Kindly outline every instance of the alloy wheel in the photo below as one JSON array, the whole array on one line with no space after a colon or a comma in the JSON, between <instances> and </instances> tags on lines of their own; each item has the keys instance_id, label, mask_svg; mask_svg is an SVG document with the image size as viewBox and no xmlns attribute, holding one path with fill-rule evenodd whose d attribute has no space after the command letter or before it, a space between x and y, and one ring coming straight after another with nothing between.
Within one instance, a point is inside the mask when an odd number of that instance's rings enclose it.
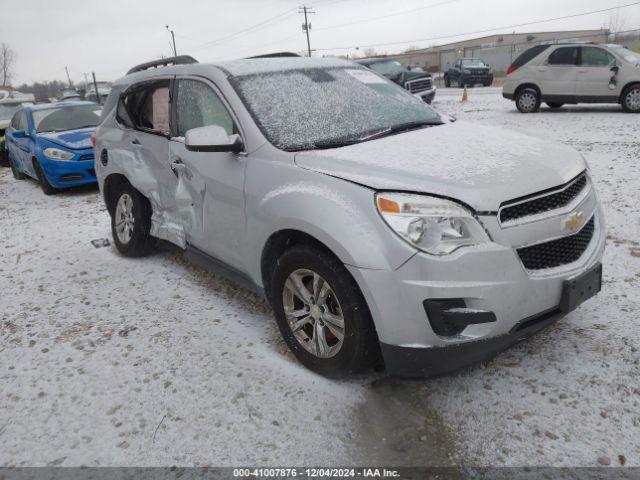
<instances>
[{"instance_id":1,"label":"alloy wheel","mask_svg":"<svg viewBox=\"0 0 640 480\"><path fill-rule=\"evenodd\" d=\"M121 243L126 244L131 240L135 221L133 213L133 200L129 194L125 193L119 197L115 212L115 227L118 238Z\"/></svg>"},{"instance_id":2,"label":"alloy wheel","mask_svg":"<svg viewBox=\"0 0 640 480\"><path fill-rule=\"evenodd\" d=\"M634 111L640 111L640 87L638 88L634 88L628 92L625 98L625 102L628 109Z\"/></svg>"},{"instance_id":3,"label":"alloy wheel","mask_svg":"<svg viewBox=\"0 0 640 480\"><path fill-rule=\"evenodd\" d=\"M519 96L518 102L522 110L529 111L533 111L537 103L537 97L532 92L526 92Z\"/></svg>"},{"instance_id":4,"label":"alloy wheel","mask_svg":"<svg viewBox=\"0 0 640 480\"><path fill-rule=\"evenodd\" d=\"M345 322L341 306L332 288L326 280L314 271L307 269L299 269L292 272L286 280L282 293L284 312L290 329L299 344L310 353L319 358L329 358L335 356L340 350L344 342L345 328Z\"/></svg>"}]
</instances>

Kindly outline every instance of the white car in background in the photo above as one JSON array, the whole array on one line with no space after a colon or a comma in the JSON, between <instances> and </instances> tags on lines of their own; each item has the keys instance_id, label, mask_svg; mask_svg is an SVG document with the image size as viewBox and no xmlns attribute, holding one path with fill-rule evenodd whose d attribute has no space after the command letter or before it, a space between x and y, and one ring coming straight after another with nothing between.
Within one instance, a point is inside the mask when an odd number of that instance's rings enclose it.
<instances>
[{"instance_id":1,"label":"white car in background","mask_svg":"<svg viewBox=\"0 0 640 480\"><path fill-rule=\"evenodd\" d=\"M559 44L557 45L538 45L531 48L518 57L507 71L508 76L503 88L503 96L510 100L514 100L519 111L523 113L538 112L542 101L555 110L566 104L591 103L619 103L626 112L640 113L640 54L614 44Z\"/></svg>"}]
</instances>

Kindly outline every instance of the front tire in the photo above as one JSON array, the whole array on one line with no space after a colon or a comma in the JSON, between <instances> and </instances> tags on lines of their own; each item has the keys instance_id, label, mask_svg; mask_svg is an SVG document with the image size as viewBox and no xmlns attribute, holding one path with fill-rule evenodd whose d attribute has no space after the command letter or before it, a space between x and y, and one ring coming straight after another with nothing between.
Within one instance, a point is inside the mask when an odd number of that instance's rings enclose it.
<instances>
[{"instance_id":1,"label":"front tire","mask_svg":"<svg viewBox=\"0 0 640 480\"><path fill-rule=\"evenodd\" d=\"M445 86L446 88L450 88L451 86L451 81L449 77L447 76L445 76L444 79Z\"/></svg>"},{"instance_id":2,"label":"front tire","mask_svg":"<svg viewBox=\"0 0 640 480\"><path fill-rule=\"evenodd\" d=\"M379 357L379 344L366 302L355 281L341 262L327 252L309 245L297 245L285 252L278 260L272 279L271 297L278 326L287 345L300 362L309 369L329 377L338 377L361 371L374 365Z\"/></svg>"},{"instance_id":3,"label":"front tire","mask_svg":"<svg viewBox=\"0 0 640 480\"><path fill-rule=\"evenodd\" d=\"M138 257L148 255L153 248L154 240L150 233L152 211L148 200L129 184L122 184L114 194L114 207L111 222L112 235L117 249L122 255L130 257Z\"/></svg>"},{"instance_id":4,"label":"front tire","mask_svg":"<svg viewBox=\"0 0 640 480\"><path fill-rule=\"evenodd\" d=\"M640 84L630 85L623 93L622 96L621 104L625 112L630 113L640 113Z\"/></svg>"},{"instance_id":5,"label":"front tire","mask_svg":"<svg viewBox=\"0 0 640 480\"><path fill-rule=\"evenodd\" d=\"M515 100L517 108L521 113L534 113L539 111L540 106L541 102L541 98L540 94L536 89L532 88L522 88L517 94Z\"/></svg>"},{"instance_id":6,"label":"front tire","mask_svg":"<svg viewBox=\"0 0 640 480\"><path fill-rule=\"evenodd\" d=\"M48 180L44 171L38 161L34 159L33 162L37 178L42 190L45 195L51 195L56 194L58 190L51 185Z\"/></svg>"},{"instance_id":7,"label":"front tire","mask_svg":"<svg viewBox=\"0 0 640 480\"><path fill-rule=\"evenodd\" d=\"M19 170L9 155L8 157L9 165L11 169L13 177L17 180L24 180L26 179L26 175Z\"/></svg>"}]
</instances>

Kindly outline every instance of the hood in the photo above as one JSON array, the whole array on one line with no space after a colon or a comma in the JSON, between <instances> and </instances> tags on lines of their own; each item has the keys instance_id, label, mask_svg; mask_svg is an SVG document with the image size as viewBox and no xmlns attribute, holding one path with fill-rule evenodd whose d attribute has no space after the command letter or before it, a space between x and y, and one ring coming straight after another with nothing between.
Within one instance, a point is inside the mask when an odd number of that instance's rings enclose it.
<instances>
[{"instance_id":1,"label":"hood","mask_svg":"<svg viewBox=\"0 0 640 480\"><path fill-rule=\"evenodd\" d=\"M462 201L477 211L495 212L503 202L564 184L583 171L587 167L580 154L571 148L508 130L458 121L340 148L296 153L295 160L300 167L358 183L379 190L392 190L416 192L439 195Z\"/></svg>"},{"instance_id":2,"label":"hood","mask_svg":"<svg viewBox=\"0 0 640 480\"><path fill-rule=\"evenodd\" d=\"M92 148L91 136L95 129L94 127L60 132L43 133L37 135L40 137L67 148L74 150Z\"/></svg>"}]
</instances>

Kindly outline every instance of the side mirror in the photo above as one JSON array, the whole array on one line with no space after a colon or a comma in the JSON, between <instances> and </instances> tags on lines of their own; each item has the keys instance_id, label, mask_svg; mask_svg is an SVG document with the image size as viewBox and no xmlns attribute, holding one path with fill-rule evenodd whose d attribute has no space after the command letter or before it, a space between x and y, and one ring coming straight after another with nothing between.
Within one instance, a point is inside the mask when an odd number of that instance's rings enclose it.
<instances>
[{"instance_id":1,"label":"side mirror","mask_svg":"<svg viewBox=\"0 0 640 480\"><path fill-rule=\"evenodd\" d=\"M226 131L223 127L216 125L198 127L187 131L185 135L185 146L188 151L201 152L228 152L239 153L243 151L244 147L243 142L238 134L228 135Z\"/></svg>"},{"instance_id":2,"label":"side mirror","mask_svg":"<svg viewBox=\"0 0 640 480\"><path fill-rule=\"evenodd\" d=\"M613 66L612 66L610 70L616 74L619 72L619 66L615 65Z\"/></svg>"},{"instance_id":3,"label":"side mirror","mask_svg":"<svg viewBox=\"0 0 640 480\"><path fill-rule=\"evenodd\" d=\"M13 137L16 138L25 138L29 136L26 131L22 130L15 130L13 133Z\"/></svg>"}]
</instances>

